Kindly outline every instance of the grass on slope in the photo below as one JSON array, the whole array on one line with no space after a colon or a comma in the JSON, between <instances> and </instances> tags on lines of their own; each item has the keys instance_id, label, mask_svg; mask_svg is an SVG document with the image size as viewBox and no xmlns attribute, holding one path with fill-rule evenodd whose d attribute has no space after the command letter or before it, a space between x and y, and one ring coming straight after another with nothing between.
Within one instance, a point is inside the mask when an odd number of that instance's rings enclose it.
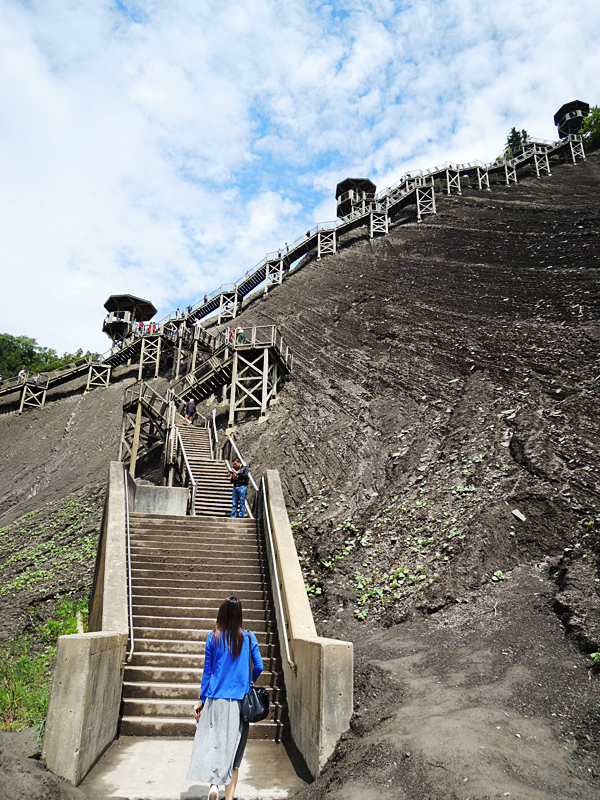
<instances>
[{"instance_id":1,"label":"grass on slope","mask_svg":"<svg viewBox=\"0 0 600 800\"><path fill-rule=\"evenodd\" d=\"M85 631L87 627L87 600L82 600L63 597L57 600L54 616L43 623L35 625L35 631L44 647L39 652L33 652L31 633L22 633L5 640L0 646L0 729L14 731L37 725L43 726L46 714L58 636L77 633L79 619Z\"/></svg>"},{"instance_id":2,"label":"grass on slope","mask_svg":"<svg viewBox=\"0 0 600 800\"><path fill-rule=\"evenodd\" d=\"M43 724L46 713L58 636L76 633L78 617L86 631L87 619L87 598L90 590L102 510L101 496L79 492L46 504L0 529L0 724L0 729L17 730Z\"/></svg>"}]
</instances>

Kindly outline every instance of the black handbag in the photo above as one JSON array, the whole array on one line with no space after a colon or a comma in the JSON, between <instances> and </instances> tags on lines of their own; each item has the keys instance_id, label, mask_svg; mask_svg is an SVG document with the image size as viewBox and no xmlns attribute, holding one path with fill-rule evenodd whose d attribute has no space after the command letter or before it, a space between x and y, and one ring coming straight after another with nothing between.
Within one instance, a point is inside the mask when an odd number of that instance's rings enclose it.
<instances>
[{"instance_id":1,"label":"black handbag","mask_svg":"<svg viewBox=\"0 0 600 800\"><path fill-rule=\"evenodd\" d=\"M270 699L268 691L263 687L257 687L252 684L252 671L253 663L252 658L251 641L249 636L249 648L250 652L249 661L250 676L251 686L249 691L244 697L241 703L241 718L244 723L253 723L260 722L268 716L270 709Z\"/></svg>"}]
</instances>

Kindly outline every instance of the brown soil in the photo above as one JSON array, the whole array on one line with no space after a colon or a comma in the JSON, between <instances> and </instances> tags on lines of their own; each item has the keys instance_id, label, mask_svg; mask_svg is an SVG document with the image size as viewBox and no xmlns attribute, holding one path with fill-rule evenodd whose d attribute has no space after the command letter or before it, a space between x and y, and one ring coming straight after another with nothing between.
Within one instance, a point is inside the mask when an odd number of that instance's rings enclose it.
<instances>
[{"instance_id":1,"label":"brown soil","mask_svg":"<svg viewBox=\"0 0 600 800\"><path fill-rule=\"evenodd\" d=\"M274 464L281 469L320 632L354 641L357 658L357 713L352 730L306 798L374 796L418 798L600 798L598 680L588 654L600 651L600 482L597 456L599 443L600 243L600 163L596 154L583 165L557 167L551 179L523 181L518 187L440 199L437 217L422 225L397 226L386 239L357 242L334 257L308 263L269 297L250 304L243 324L277 323L295 354L294 375L264 425L248 421L237 437L255 472Z\"/></svg>"},{"instance_id":2,"label":"brown soil","mask_svg":"<svg viewBox=\"0 0 600 800\"><path fill-rule=\"evenodd\" d=\"M471 798L600 798L598 680L588 654L600 650L599 481L600 205L600 166L597 154L579 166L557 166L551 178L524 180L516 187L438 199L438 216L423 224L401 225L373 243L361 238L322 262L308 261L267 297L251 302L241 324L277 324L294 353L296 369L264 425L250 419L240 426L236 439L258 475L265 466L280 468L320 632L354 641L356 660L356 711L351 728L318 780L302 794L307 798ZM0 525L73 491L92 496L104 483L108 461L116 452L123 384L85 396L71 396L20 417L0 417Z\"/></svg>"}]
</instances>

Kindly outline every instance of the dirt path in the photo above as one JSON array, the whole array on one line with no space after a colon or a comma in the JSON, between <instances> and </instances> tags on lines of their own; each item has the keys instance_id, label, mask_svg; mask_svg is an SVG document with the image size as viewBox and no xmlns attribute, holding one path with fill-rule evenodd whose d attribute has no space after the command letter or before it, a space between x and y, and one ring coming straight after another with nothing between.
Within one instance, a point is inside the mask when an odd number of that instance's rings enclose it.
<instances>
[{"instance_id":1,"label":"dirt path","mask_svg":"<svg viewBox=\"0 0 600 800\"><path fill-rule=\"evenodd\" d=\"M340 623L345 635L354 633L357 667L357 710L351 730L320 779L300 797L352 800L367 797L415 800L486 800L509 797L521 800L590 800L600 797L599 721L600 677L588 675L589 663L567 640L553 609L554 585L546 564L516 569L505 582L486 589L463 603L429 618L360 636ZM330 623L326 632L330 635L341 628Z\"/></svg>"}]
</instances>

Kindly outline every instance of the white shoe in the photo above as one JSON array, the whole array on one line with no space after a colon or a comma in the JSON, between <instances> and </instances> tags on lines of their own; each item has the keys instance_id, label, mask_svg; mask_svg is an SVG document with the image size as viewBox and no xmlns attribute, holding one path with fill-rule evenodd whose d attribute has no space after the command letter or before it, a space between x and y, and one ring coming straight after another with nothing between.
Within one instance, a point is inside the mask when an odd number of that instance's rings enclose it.
<instances>
[{"instance_id":1,"label":"white shoe","mask_svg":"<svg viewBox=\"0 0 600 800\"><path fill-rule=\"evenodd\" d=\"M208 793L208 800L219 800L219 790L218 786L215 785L211 785L211 786Z\"/></svg>"}]
</instances>

